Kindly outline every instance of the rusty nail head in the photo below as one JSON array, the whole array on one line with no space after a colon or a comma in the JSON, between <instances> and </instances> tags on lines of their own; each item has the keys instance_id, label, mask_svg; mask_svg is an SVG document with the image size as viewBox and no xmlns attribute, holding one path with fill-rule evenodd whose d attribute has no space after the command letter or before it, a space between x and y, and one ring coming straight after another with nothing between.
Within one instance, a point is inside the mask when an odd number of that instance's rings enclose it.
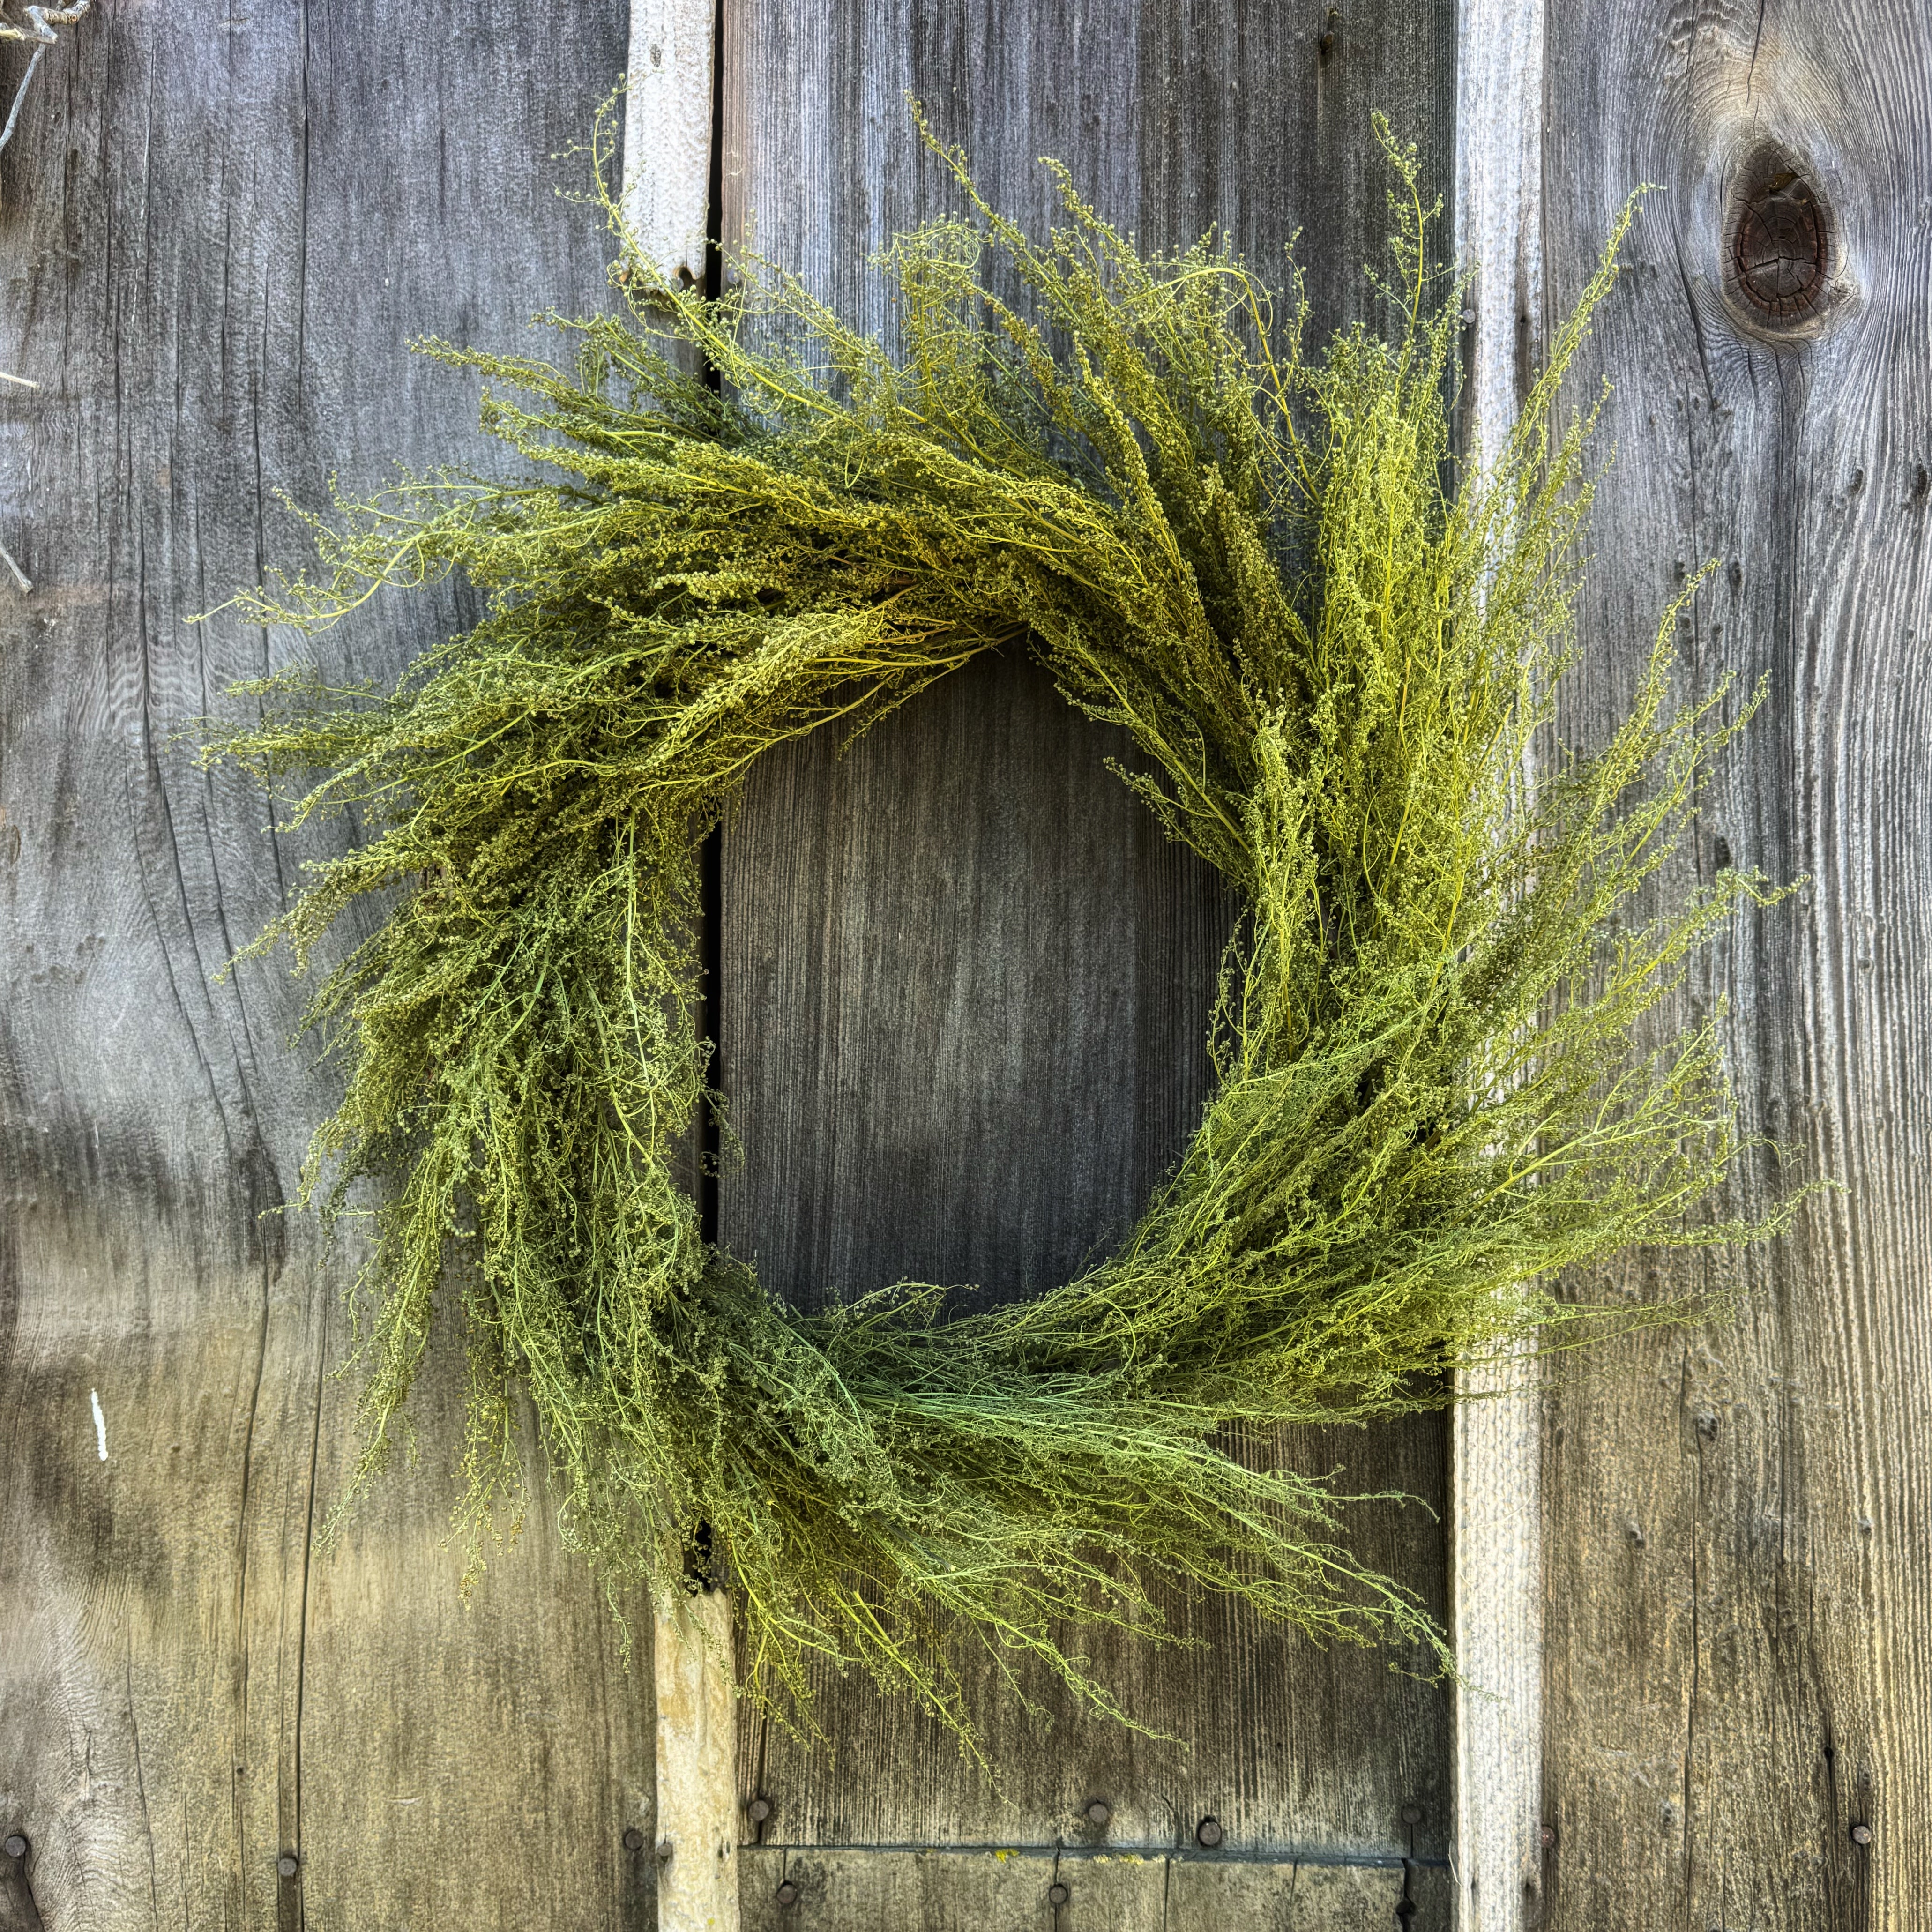
<instances>
[{"instance_id":1,"label":"rusty nail head","mask_svg":"<svg viewBox=\"0 0 1932 1932\"><path fill-rule=\"evenodd\" d=\"M1412 1802L1402 1807L1400 1814L1401 1820L1405 1826L1414 1826L1422 1822L1425 1815L1424 1809L1420 1804Z\"/></svg>"},{"instance_id":2,"label":"rusty nail head","mask_svg":"<svg viewBox=\"0 0 1932 1932\"><path fill-rule=\"evenodd\" d=\"M674 1840L668 1836L659 1839L656 1846L656 1855L660 1862L668 1862L672 1856L674 1849Z\"/></svg>"},{"instance_id":3,"label":"rusty nail head","mask_svg":"<svg viewBox=\"0 0 1932 1932\"><path fill-rule=\"evenodd\" d=\"M1850 1834L1852 1841L1862 1846L1871 1844L1873 1834L1870 1826L1868 1823L1861 1822L1851 1826Z\"/></svg>"},{"instance_id":4,"label":"rusty nail head","mask_svg":"<svg viewBox=\"0 0 1932 1932\"><path fill-rule=\"evenodd\" d=\"M28 1842L24 1836L16 1833L8 1835L4 1841L4 1851L8 1856L16 1859L23 1858L26 1856L28 1848Z\"/></svg>"},{"instance_id":5,"label":"rusty nail head","mask_svg":"<svg viewBox=\"0 0 1932 1932\"><path fill-rule=\"evenodd\" d=\"M761 1795L751 1798L746 1807L747 1814L754 1823L762 1823L771 1816L773 1808L770 1801Z\"/></svg>"},{"instance_id":6,"label":"rusty nail head","mask_svg":"<svg viewBox=\"0 0 1932 1932\"><path fill-rule=\"evenodd\" d=\"M1196 1834L1198 1843L1204 1847L1211 1849L1220 1846L1223 1841L1223 1830L1220 1821L1214 1816L1210 1816L1202 1819L1198 1826Z\"/></svg>"},{"instance_id":7,"label":"rusty nail head","mask_svg":"<svg viewBox=\"0 0 1932 1932\"><path fill-rule=\"evenodd\" d=\"M299 1861L297 1855L292 1852L284 1852L278 1858L277 1863L278 1873L284 1878L291 1878L296 1876L299 1868Z\"/></svg>"},{"instance_id":8,"label":"rusty nail head","mask_svg":"<svg viewBox=\"0 0 1932 1932\"><path fill-rule=\"evenodd\" d=\"M1103 1799L1096 1798L1087 1804L1084 1814L1089 1822L1096 1826L1106 1826L1110 1821L1112 1815L1110 1805Z\"/></svg>"},{"instance_id":9,"label":"rusty nail head","mask_svg":"<svg viewBox=\"0 0 1932 1932\"><path fill-rule=\"evenodd\" d=\"M1557 1834L1554 1826L1546 1824L1540 1828L1540 1843L1546 1848L1552 1847L1556 1841Z\"/></svg>"},{"instance_id":10,"label":"rusty nail head","mask_svg":"<svg viewBox=\"0 0 1932 1932\"><path fill-rule=\"evenodd\" d=\"M626 1850L634 1852L642 1849L644 1841L644 1835L640 1829L633 1826L626 1828L622 1835L622 1842Z\"/></svg>"},{"instance_id":11,"label":"rusty nail head","mask_svg":"<svg viewBox=\"0 0 1932 1932\"><path fill-rule=\"evenodd\" d=\"M782 1906L789 1906L796 1902L799 1897L799 1889L796 1885L790 1880L785 1880L778 1887L776 1894L777 1902Z\"/></svg>"},{"instance_id":12,"label":"rusty nail head","mask_svg":"<svg viewBox=\"0 0 1932 1932\"><path fill-rule=\"evenodd\" d=\"M1068 1901L1070 1894L1069 1887L1063 1882L1056 1882L1049 1887L1047 1896L1049 1904L1056 1907L1065 1904Z\"/></svg>"}]
</instances>

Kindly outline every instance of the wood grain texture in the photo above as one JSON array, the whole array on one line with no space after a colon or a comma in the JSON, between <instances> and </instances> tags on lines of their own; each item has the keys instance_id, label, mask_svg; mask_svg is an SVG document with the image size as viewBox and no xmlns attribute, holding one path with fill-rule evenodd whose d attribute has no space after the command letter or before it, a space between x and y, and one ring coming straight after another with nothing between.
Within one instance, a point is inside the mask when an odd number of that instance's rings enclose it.
<instances>
[{"instance_id":1,"label":"wood grain texture","mask_svg":"<svg viewBox=\"0 0 1932 1932\"><path fill-rule=\"evenodd\" d=\"M1463 1372L1458 1382L1466 1400L1451 1415L1452 1636L1461 1676L1456 1701L1454 1862L1460 1932L1510 1932L1535 1916L1540 1881L1541 1748L1540 1375L1527 1344L1502 1364ZM1460 429L1464 460L1481 468L1493 464L1522 406L1541 349L1544 310L1541 156L1544 121L1545 0L1460 0L1454 208L1455 261L1468 278Z\"/></svg>"},{"instance_id":2,"label":"wood grain texture","mask_svg":"<svg viewBox=\"0 0 1932 1932\"><path fill-rule=\"evenodd\" d=\"M316 502L333 466L350 485L382 482L394 457L426 462L474 451L475 386L406 354L416 332L510 349L534 308L602 301L608 244L592 216L554 197L568 170L548 158L582 136L625 58L620 7L546 15L481 0L412 14L347 0L245 10L196 4L98 8L48 55L0 172L0 362L43 385L0 400L0 525L39 588L0 602L0 1826L33 1843L0 1910L65 1932L138 1928L648 1926L655 1874L622 1834L652 1822L650 1666L626 1673L599 1590L559 1544L543 1504L464 1607L445 1543L461 1364L442 1349L412 1402L422 1454L377 1486L328 1556L314 1538L347 1472L355 1385L329 1378L344 1354L343 1261L321 1259L301 1218L274 1219L332 1088L285 1040L305 992L275 962L216 984L214 970L283 902L311 844L276 834L250 786L196 774L178 734L292 646L222 619L190 629L184 620L303 548L276 492ZM322 646L330 668L385 679L461 614L448 596L376 607Z\"/></svg>"},{"instance_id":3,"label":"wood grain texture","mask_svg":"<svg viewBox=\"0 0 1932 1932\"><path fill-rule=\"evenodd\" d=\"M658 1932L735 1932L738 1924L740 1818L735 1772L736 1719L732 1668L732 1624L728 1600L721 1590L698 1595L656 1620L653 1642L656 1749L657 1858L658 1862Z\"/></svg>"},{"instance_id":4,"label":"wood grain texture","mask_svg":"<svg viewBox=\"0 0 1932 1932\"><path fill-rule=\"evenodd\" d=\"M1348 1865L1156 1854L1119 1856L1052 1849L1024 1852L992 1846L970 1850L816 1848L750 1850L744 1856L743 1924L747 1932L896 1932L916 1926L922 1932L1387 1932L1405 1898L1414 1906L1408 1932L1450 1932L1453 1897L1442 1866ZM782 1900L779 1887L789 1882L796 1895ZM1056 1904L1051 1891L1058 1884L1067 1895Z\"/></svg>"},{"instance_id":5,"label":"wood grain texture","mask_svg":"<svg viewBox=\"0 0 1932 1932\"><path fill-rule=\"evenodd\" d=\"M716 0L630 0L625 107L625 216L648 257L668 278L704 279L712 146L716 45Z\"/></svg>"},{"instance_id":6,"label":"wood grain texture","mask_svg":"<svg viewBox=\"0 0 1932 1932\"><path fill-rule=\"evenodd\" d=\"M1572 740L1600 735L1634 680L1660 611L1690 568L1720 561L1679 638L1686 691L1768 678L1767 701L1708 796L1679 889L1730 862L1810 883L1793 902L1744 920L1685 989L1680 1017L1730 998L1723 1033L1748 1128L1792 1144L1796 1158L1749 1161L1738 1202L1761 1208L1797 1176L1830 1175L1844 1191L1813 1202L1791 1234L1718 1273L1738 1311L1700 1330L1630 1340L1554 1390L1545 1434L1546 1785L1560 1838L1548 1870L1552 1922L1564 1928L1913 1927L1932 1889L1924 1795L1932 1782L1932 683L1927 623L1932 452L1932 13L1910 0L1874 0L1852 13L1786 0L1710 6L1619 0L1550 17L1550 270L1555 306L1573 301L1621 200L1639 182L1658 182L1631 235L1630 262L1579 374L1579 393L1614 380L1605 427L1618 458L1597 500L1594 580L1584 604L1585 686L1563 728ZM1836 236L1836 299L1814 324L1770 334L1726 291L1733 184L1762 143L1777 142L1827 200ZM1712 1279L1640 1262L1600 1288L1654 1294Z\"/></svg>"},{"instance_id":7,"label":"wood grain texture","mask_svg":"<svg viewBox=\"0 0 1932 1932\"><path fill-rule=\"evenodd\" d=\"M773 754L759 770L724 857L722 1074L747 1157L723 1186L722 1234L783 1292L807 1304L914 1274L1004 1296L1036 1294L1126 1227L1196 1121L1204 1094L1202 1036L1230 905L1215 879L1159 836L1102 766L1117 746L1060 705L1043 675L1019 658L977 661L839 758L826 741ZM1320 328L1360 306L1360 269L1384 231L1383 183L1371 164L1370 108L1388 109L1443 178L1450 68L1447 8L1362 7L1335 28L1318 4L928 4L923 0L731 8L725 37L724 230L794 269L854 320L884 331L891 320L866 258L894 232L954 206L910 129L902 96L916 92L1000 205L1039 226L1051 214L1042 154L1062 158L1102 213L1154 247L1190 241L1217 220L1256 260L1273 260L1298 226ZM1361 1651L1322 1654L1212 1606L1181 1612L1208 1651L1154 1658L1095 1640L1138 1716L1181 1741L1162 1744L1078 1716L1044 1682L1036 1720L984 1672L971 1694L1001 1784L976 1778L946 1734L857 1682L823 1687L832 1756L754 1722L740 1746L740 1776L774 1804L767 1840L844 1845L1079 1842L1081 1808L1099 1795L1114 1807L1113 1843L1159 1849L1186 1841L1199 1815L1216 1812L1248 1849L1400 1850L1402 1804L1421 1804L1432 1850L1447 1849L1447 1700ZM1444 1428L1430 1418L1395 1430L1303 1438L1295 1455L1362 1488L1400 1487L1442 1507ZM1420 1510L1361 1511L1360 1546L1442 1606L1441 1528Z\"/></svg>"}]
</instances>

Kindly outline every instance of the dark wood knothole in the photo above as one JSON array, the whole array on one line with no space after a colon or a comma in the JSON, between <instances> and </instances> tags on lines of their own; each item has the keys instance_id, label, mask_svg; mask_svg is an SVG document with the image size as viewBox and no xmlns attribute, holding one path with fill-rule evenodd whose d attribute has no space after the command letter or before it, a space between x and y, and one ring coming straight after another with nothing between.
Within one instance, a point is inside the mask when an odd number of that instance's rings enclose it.
<instances>
[{"instance_id":1,"label":"dark wood knothole","mask_svg":"<svg viewBox=\"0 0 1932 1932\"><path fill-rule=\"evenodd\" d=\"M1826 210L1810 184L1786 163L1772 162L1757 170L1748 179L1734 224L1733 266L1737 288L1745 301L1762 316L1779 322L1793 322L1814 311L1829 287L1829 231Z\"/></svg>"}]
</instances>

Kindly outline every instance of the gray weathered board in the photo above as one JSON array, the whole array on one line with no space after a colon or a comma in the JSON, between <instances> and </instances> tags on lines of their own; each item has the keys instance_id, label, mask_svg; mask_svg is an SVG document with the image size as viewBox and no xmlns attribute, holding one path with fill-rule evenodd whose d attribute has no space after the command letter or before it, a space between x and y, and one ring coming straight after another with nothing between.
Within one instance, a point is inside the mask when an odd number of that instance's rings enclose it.
<instances>
[{"instance_id":1,"label":"gray weathered board","mask_svg":"<svg viewBox=\"0 0 1932 1932\"><path fill-rule=\"evenodd\" d=\"M624 1671L599 1590L561 1550L544 1500L465 1606L446 1531L460 1356L444 1348L421 1395L422 1460L375 1489L332 1555L313 1540L347 1468L355 1384L328 1378L344 1352L341 1264L325 1264L303 1218L260 1219L292 1194L304 1141L331 1090L287 1040L303 990L274 962L215 983L218 967L281 902L313 841L276 836L248 784L198 776L178 734L291 640L188 617L304 548L276 493L317 501L329 472L376 484L393 457L424 462L475 452L476 385L409 356L418 332L511 348L532 310L603 301L609 249L594 218L554 196L574 171L548 158L580 136L624 64L622 5L533 10L511 1L164 5L105 0L46 56L0 171L0 364L42 386L0 389L0 534L37 587L0 596L0 1829L30 1840L23 1862L0 1858L0 1928L94 1932L139 1928L650 1927L655 1870L622 1833L652 1825L650 1670ZM382 606L323 647L330 665L386 679L459 616L442 596ZM26 50L8 43L0 71L9 94Z\"/></svg>"},{"instance_id":2,"label":"gray weathered board","mask_svg":"<svg viewBox=\"0 0 1932 1932\"><path fill-rule=\"evenodd\" d=\"M1618 202L1634 183L1656 182L1631 236L1630 262L1579 376L1614 380L1604 430L1618 458L1598 496L1582 680L1564 735L1601 731L1685 570L1719 561L1679 639L1688 689L1768 678L1767 701L1709 794L1684 885L1730 860L1809 885L1787 904L1746 918L1692 975L1680 1012L1731 1002L1723 1028L1748 1129L1793 1144L1795 1162L1754 1157L1738 1201L1760 1207L1792 1175L1834 1177L1845 1191L1813 1204L1789 1238L1718 1272L1740 1299L1734 1317L1623 1343L1561 1382L1549 1400L1544 1458L1546 1806L1558 1838L1547 1868L1553 1922L1565 1928L1858 1928L1922 1924L1932 1895L1932 8L1913 0L1683 6L1672 0L1600 0L1550 11L1546 196L1551 303L1573 300ZM1820 319L1785 334L1766 328L1727 289L1735 189L1755 149L1773 142L1828 200L1837 294ZM1705 1279L1638 1262L1601 1287L1650 1294Z\"/></svg>"},{"instance_id":3,"label":"gray weathered board","mask_svg":"<svg viewBox=\"0 0 1932 1932\"><path fill-rule=\"evenodd\" d=\"M724 851L722 912L723 1074L746 1156L723 1187L722 1234L786 1294L812 1302L910 1278L974 1285L995 1298L1036 1294L1125 1228L1192 1128L1204 1096L1204 1025L1232 908L1210 872L1163 838L1103 764L1125 748L1067 709L1044 674L1020 656L977 659L840 756L824 736L771 757L755 775ZM1446 188L1454 14L1446 5L1360 7L1333 28L1324 6L1148 8L1127 0L785 0L726 10L722 166L724 231L796 271L845 316L888 331L890 311L867 259L898 230L961 206L941 166L916 141L904 97L920 98L940 139L962 146L990 199L1039 229L1054 208L1041 155L1061 159L1100 212L1155 249L1190 243L1215 224L1276 278L1297 229L1318 334L1367 308L1363 268L1382 251L1388 181L1369 124L1378 105L1421 148L1432 193ZM988 1662L972 1666L970 1702L998 1779L978 1775L944 1730L859 1678L824 1678L816 1708L833 1749L808 1747L748 1708L740 1744L740 1785L772 1804L759 1838L826 1869L817 1924L850 1928L976 1922L964 1900L940 1910L949 1886L983 1886L1014 1924L1047 1924L1052 1848L1154 1855L1138 1867L1079 1863L1060 1924L1161 1924L1180 1932L1230 1922L1208 1889L1165 1884L1163 1853L1191 1853L1202 1816L1222 1821L1226 1852L1274 1859L1244 1879L1246 1922L1289 1922L1298 1851L1339 1858L1447 1855L1450 1698L1371 1651L1318 1648L1213 1605L1176 1608L1177 1627L1212 1648L1175 1654L1096 1639L1096 1664L1160 1741L1082 1715L1042 1672L1024 1681L1046 1717L1030 1715ZM1289 1447L1302 1467L1343 1467L1348 1486L1444 1500L1444 1426L1436 1417L1374 1432L1307 1432ZM1378 1504L1354 1514L1360 1547L1438 1606L1445 1573L1443 1528L1422 1507ZM942 1865L892 1846L1031 1848L1016 1865L962 1850ZM767 1923L759 1860L743 1864L747 1925ZM1396 1888L1360 1922L1393 1922ZM1082 1815L1095 1797L1112 1810L1104 1831Z\"/></svg>"},{"instance_id":4,"label":"gray weathered board","mask_svg":"<svg viewBox=\"0 0 1932 1932\"><path fill-rule=\"evenodd\" d=\"M526 311L602 299L604 239L548 158L578 136L622 62L626 10L106 1L46 59L0 164L0 537L38 585L0 591L0 1930L446 1925L631 1928L654 1923L648 1667L625 1673L596 1586L560 1549L542 1494L466 1607L443 1542L458 1364L440 1352L416 1406L423 1444L363 1505L333 1553L314 1545L340 1491L353 1388L327 1378L344 1347L337 1261L298 1217L265 1222L330 1091L286 1040L302 993L275 965L212 973L319 847L265 830L245 785L194 772L175 734L288 646L187 617L300 543L274 496L471 447L473 390L404 353L406 338L514 344ZM1544 1491L1546 1858L1541 1910L1556 1927L1908 1928L1932 1890L1932 16L1898 2L1593 0L1552 14L1546 44L1548 310L1574 296L1616 203L1659 182L1588 362L1616 382L1582 681L1566 736L1599 733L1682 572L1724 565L1683 633L1692 686L1770 674L1770 699L1714 790L1684 880L1726 858L1811 882L1698 969L1684 1010L1726 996L1747 1122L1845 1193L1816 1204L1780 1248L1732 1266L1740 1313L1618 1346L1560 1379L1547 1400ZM1118 1228L1186 1130L1214 947L1228 913L1211 884L1151 836L1100 766L1107 748L1019 663L962 673L842 764L817 746L762 778L725 854L724 1022L727 1077L748 1152L724 1196L724 1232L802 1296L910 1270L1024 1292ZM1193 1660L1120 1661L1187 1756L1074 1720L1037 1728L985 1704L1004 1786L966 1772L943 1739L858 1686L831 1684L830 1759L748 1724L741 1758L776 1808L743 1857L747 1928L1316 1928L1390 1924L1414 1800L1418 1850L1447 1851L1447 1706L1360 1657L1324 1658L1222 1620ZM727 0L727 212L862 316L869 241L940 204L902 88L1012 207L1044 212L1037 153L1064 157L1102 206L1152 242L1222 220L1270 250L1298 225L1324 322L1380 226L1365 115L1376 104L1447 153L1454 63L1444 11L1392 5L830 7ZM1781 140L1831 197L1841 297L1820 321L1775 338L1726 294L1730 182L1758 142ZM457 620L454 596L381 608L326 645L329 662L383 677ZM1426 1428L1300 1446L1440 1501L1442 1432ZM1366 1546L1440 1602L1441 1537L1414 1511L1364 1519ZM1594 1286L1649 1294L1700 1277L1640 1264ZM1444 1924L1439 1867L1408 1874L1418 1928ZM1228 1855L1186 1854L1199 1811L1233 1825ZM1106 1796L1118 1821L1102 1840L1072 1814Z\"/></svg>"}]
</instances>

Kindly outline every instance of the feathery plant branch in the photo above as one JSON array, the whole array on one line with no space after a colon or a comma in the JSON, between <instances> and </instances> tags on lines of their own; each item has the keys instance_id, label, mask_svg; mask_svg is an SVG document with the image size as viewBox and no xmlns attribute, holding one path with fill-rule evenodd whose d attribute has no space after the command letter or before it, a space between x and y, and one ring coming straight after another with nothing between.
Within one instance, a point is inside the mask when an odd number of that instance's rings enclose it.
<instances>
[{"instance_id":1,"label":"feathery plant branch","mask_svg":"<svg viewBox=\"0 0 1932 1932\"><path fill-rule=\"evenodd\" d=\"M241 595L253 620L319 631L375 596L460 573L488 593L482 622L423 653L393 689L331 687L302 667L248 686L263 709L211 746L290 795L297 823L356 810L366 830L250 949L286 945L304 967L346 908L380 894L381 923L323 976L308 1016L346 1070L343 1102L316 1132L302 1198L339 1215L358 1181L376 1184L361 1478L382 1464L442 1299L461 1304L472 1366L466 1525L477 1538L519 1474L509 1391L528 1388L572 1540L607 1569L677 1594L702 1525L731 1580L758 1695L803 1701L814 1659L860 1662L971 1735L956 1660L976 1642L1005 1672L1030 1654L1106 1712L1125 1714L1060 1634L1069 1619L1162 1636L1161 1590L1225 1592L1321 1638L1443 1644L1418 1602L1348 1555L1332 1484L1261 1454L1285 1423L1368 1420L1446 1400L1447 1374L1542 1328L1557 1346L1604 1321L1537 1284L1634 1244L1724 1244L1768 1232L1710 1211L1739 1146L1712 1027L1633 1045L1692 951L1763 883L1736 871L1648 924L1631 908L1683 834L1706 772L1742 719L1671 698L1672 608L1622 725L1522 796L1519 775L1571 657L1588 416L1551 430L1558 383L1612 280L1628 211L1492 474L1457 469L1447 410L1460 290L1432 268L1415 157L1377 126L1394 178L1391 340L1354 327L1311 353L1298 286L1285 308L1222 243L1144 258L1056 174L1060 223L1036 240L984 202L958 154L943 149L967 212L897 238L879 262L897 292L899 361L773 269L716 301L656 275L608 194L609 124L598 134L598 190L622 244L625 312L550 321L575 352L559 364L423 345L488 378L483 425L530 465L517 482L438 472L312 518L320 572ZM1210 1023L1216 1090L1189 1147L1117 1252L1035 1301L958 1316L941 1286L904 1282L808 1316L771 1298L741 1259L704 1243L676 1162L708 1086L694 940L697 849L770 747L829 725L856 734L980 651L1030 650L1072 706L1128 734L1149 767L1120 773L1165 829L1226 874L1245 902ZM722 394L683 372L678 348L709 359Z\"/></svg>"}]
</instances>

